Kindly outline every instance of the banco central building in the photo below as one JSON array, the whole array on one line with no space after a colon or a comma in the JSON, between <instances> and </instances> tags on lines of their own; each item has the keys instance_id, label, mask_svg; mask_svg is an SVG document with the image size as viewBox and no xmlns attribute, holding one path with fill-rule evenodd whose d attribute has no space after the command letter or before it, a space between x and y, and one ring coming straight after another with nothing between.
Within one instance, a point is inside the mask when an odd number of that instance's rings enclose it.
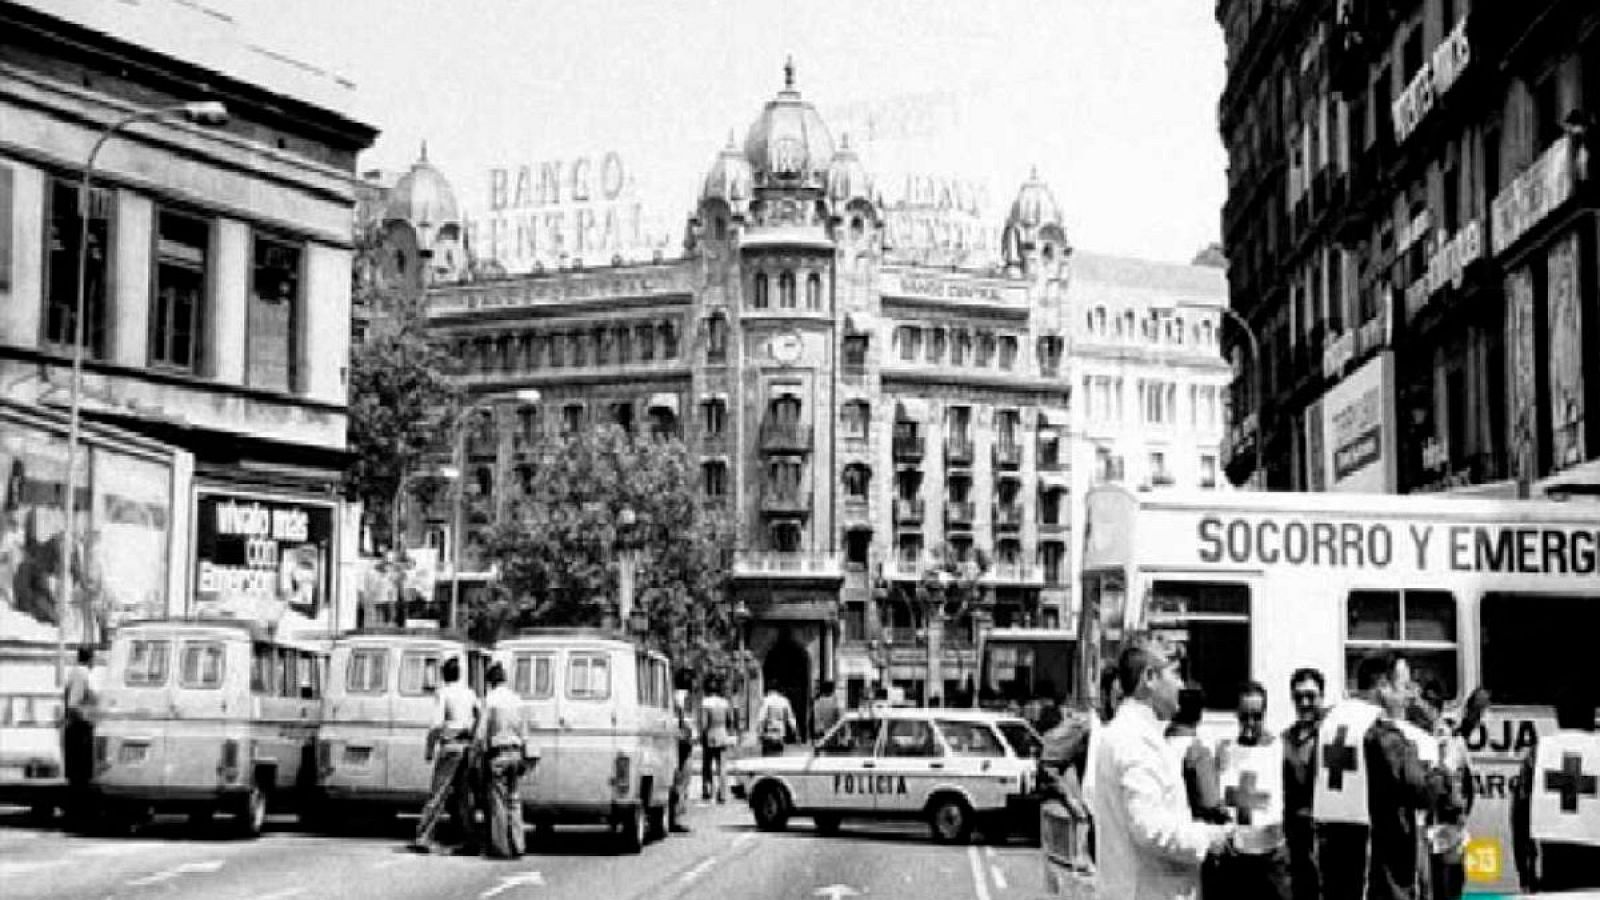
<instances>
[{"instance_id":1,"label":"banco central building","mask_svg":"<svg viewBox=\"0 0 1600 900\"><path fill-rule=\"evenodd\" d=\"M1035 176L1020 187L1004 223L998 258L979 264L930 266L891 244L885 209L863 164L795 88L791 69L783 89L761 109L742 144L721 150L706 174L680 257L648 263L580 264L518 276L463 278L445 261L461 259L459 244L434 250L428 301L430 325L463 364L474 397L499 397L491 428L469 432L464 570L477 568L473 530L487 527L514 491L534 437L604 422L681 436L696 459L705 503L724 504L738 526L731 585L750 613L747 641L765 679L779 681L803 718L816 680L835 679L853 704L879 680L903 688L909 697L962 698L975 687L973 617L963 616L944 629L940 685L926 685L927 653L916 589L934 554L981 560L982 612L994 626L1070 626L1081 493L1101 478L1147 487L1215 485L1229 367L1218 352L1218 310L1227 301L1222 269L1073 254L1052 192ZM390 230L425 219L438 240L458 241L460 216L448 183L423 160L390 191L384 219ZM528 387L540 391L537 404L508 399ZM448 503L436 508L437 528L448 528Z\"/></svg>"}]
</instances>

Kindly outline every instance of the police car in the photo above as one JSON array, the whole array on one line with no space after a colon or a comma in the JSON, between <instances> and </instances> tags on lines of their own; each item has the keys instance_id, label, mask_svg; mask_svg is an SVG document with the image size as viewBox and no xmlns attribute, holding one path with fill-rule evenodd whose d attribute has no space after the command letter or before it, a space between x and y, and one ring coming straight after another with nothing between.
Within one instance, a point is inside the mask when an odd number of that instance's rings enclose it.
<instances>
[{"instance_id":1,"label":"police car","mask_svg":"<svg viewBox=\"0 0 1600 900\"><path fill-rule=\"evenodd\" d=\"M735 797L749 800L758 828L770 831L783 830L792 816L810 816L821 834L835 833L844 818L926 820L936 841L947 843L965 842L977 827L993 837L1027 825L1038 804L1033 794L1038 734L1021 718L971 710L919 709L887 709L849 714L816 744L812 754L742 760L729 767Z\"/></svg>"}]
</instances>

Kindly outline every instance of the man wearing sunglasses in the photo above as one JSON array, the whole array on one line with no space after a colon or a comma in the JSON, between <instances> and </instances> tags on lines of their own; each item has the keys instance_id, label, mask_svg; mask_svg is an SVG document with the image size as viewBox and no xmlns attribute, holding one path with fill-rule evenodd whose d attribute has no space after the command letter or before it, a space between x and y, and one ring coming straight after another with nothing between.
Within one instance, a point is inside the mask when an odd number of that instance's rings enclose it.
<instances>
[{"instance_id":1,"label":"man wearing sunglasses","mask_svg":"<svg viewBox=\"0 0 1600 900\"><path fill-rule=\"evenodd\" d=\"M1317 900L1320 896L1316 858L1312 803L1317 765L1317 734L1324 715L1324 675L1316 668L1300 668L1292 674L1289 686L1296 719L1282 734L1285 817L1285 836L1289 856L1292 888L1294 900Z\"/></svg>"},{"instance_id":2,"label":"man wearing sunglasses","mask_svg":"<svg viewBox=\"0 0 1600 900\"><path fill-rule=\"evenodd\" d=\"M1290 872L1284 829L1284 760L1276 738L1264 728L1267 706L1266 687L1252 680L1241 687L1236 714L1240 728L1236 740L1223 742L1218 753L1222 802L1239 827L1234 840L1235 853L1217 858L1214 880L1206 885L1206 895L1244 900L1292 900Z\"/></svg>"}]
</instances>

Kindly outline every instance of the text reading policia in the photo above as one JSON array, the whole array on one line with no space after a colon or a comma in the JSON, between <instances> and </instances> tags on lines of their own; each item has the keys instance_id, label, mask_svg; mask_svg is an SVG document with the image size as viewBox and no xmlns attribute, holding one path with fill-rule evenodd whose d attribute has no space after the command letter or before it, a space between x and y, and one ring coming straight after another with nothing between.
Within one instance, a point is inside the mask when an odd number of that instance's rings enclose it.
<instances>
[{"instance_id":1,"label":"text reading policia","mask_svg":"<svg viewBox=\"0 0 1600 900\"><path fill-rule=\"evenodd\" d=\"M1382 569L1399 559L1401 566L1413 562L1418 571L1443 569L1470 572L1567 574L1584 575L1600 572L1600 529L1574 527L1450 526L1348 522L1319 522L1231 519L1209 516L1198 521L1199 558L1204 563L1275 564Z\"/></svg>"}]
</instances>

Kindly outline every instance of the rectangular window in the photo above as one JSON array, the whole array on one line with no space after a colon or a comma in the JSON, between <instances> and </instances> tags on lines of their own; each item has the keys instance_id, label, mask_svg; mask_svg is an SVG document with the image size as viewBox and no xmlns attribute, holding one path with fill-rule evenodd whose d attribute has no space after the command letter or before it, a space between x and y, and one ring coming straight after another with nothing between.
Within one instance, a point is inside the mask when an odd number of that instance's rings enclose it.
<instances>
[{"instance_id":1,"label":"rectangular window","mask_svg":"<svg viewBox=\"0 0 1600 900\"><path fill-rule=\"evenodd\" d=\"M1413 680L1420 684L1436 678L1443 687L1447 698L1456 696L1458 680L1457 618L1455 596L1448 591L1426 590L1406 591L1358 590L1349 593L1347 602L1346 689L1353 689L1357 665L1364 656L1379 651L1395 651L1407 659Z\"/></svg>"},{"instance_id":2,"label":"rectangular window","mask_svg":"<svg viewBox=\"0 0 1600 900\"><path fill-rule=\"evenodd\" d=\"M80 188L76 181L51 179L48 203L47 257L44 288L45 304L45 342L70 348L75 338L80 244L82 225L79 209ZM91 194L85 264L84 318L83 329L85 353L92 358L101 358L106 354L107 310L106 298L109 267L110 220L114 194L97 188Z\"/></svg>"},{"instance_id":3,"label":"rectangular window","mask_svg":"<svg viewBox=\"0 0 1600 900\"><path fill-rule=\"evenodd\" d=\"M257 233L254 238L251 290L248 309L248 333L246 377L248 386L288 392L295 389L297 383L296 356L298 352L297 331L300 301L302 249L297 245Z\"/></svg>"},{"instance_id":4,"label":"rectangular window","mask_svg":"<svg viewBox=\"0 0 1600 900\"><path fill-rule=\"evenodd\" d=\"M582 428L584 415L584 408L582 404L568 404L562 408L562 416L563 432L568 435L577 433Z\"/></svg>"},{"instance_id":5,"label":"rectangular window","mask_svg":"<svg viewBox=\"0 0 1600 900\"><path fill-rule=\"evenodd\" d=\"M404 696L418 696L434 692L439 688L441 659L437 652L407 652L402 655L398 683L398 693Z\"/></svg>"},{"instance_id":6,"label":"rectangular window","mask_svg":"<svg viewBox=\"0 0 1600 900\"><path fill-rule=\"evenodd\" d=\"M221 687L224 669L224 644L213 641L202 642L188 641L183 644L180 661L179 686L183 688L200 689L212 689Z\"/></svg>"},{"instance_id":7,"label":"rectangular window","mask_svg":"<svg viewBox=\"0 0 1600 900\"><path fill-rule=\"evenodd\" d=\"M371 648L352 651L347 664L346 679L346 692L354 694L376 694L383 693L385 689L388 652L382 649Z\"/></svg>"},{"instance_id":8,"label":"rectangular window","mask_svg":"<svg viewBox=\"0 0 1600 900\"><path fill-rule=\"evenodd\" d=\"M865 605L860 602L847 602L842 605L843 639L847 641L861 641L867 639L866 628L866 612Z\"/></svg>"},{"instance_id":9,"label":"rectangular window","mask_svg":"<svg viewBox=\"0 0 1600 900\"><path fill-rule=\"evenodd\" d=\"M130 686L139 687L157 687L165 684L167 680L171 643L165 640L133 640L130 647L125 675L125 683Z\"/></svg>"},{"instance_id":10,"label":"rectangular window","mask_svg":"<svg viewBox=\"0 0 1600 900\"><path fill-rule=\"evenodd\" d=\"M1249 587L1242 583L1158 581L1153 584L1148 617L1151 633L1163 633L1178 647L1186 679L1196 682L1205 690L1207 709L1232 710L1237 704L1239 687L1250 678L1251 623Z\"/></svg>"},{"instance_id":11,"label":"rectangular window","mask_svg":"<svg viewBox=\"0 0 1600 900\"><path fill-rule=\"evenodd\" d=\"M272 695L278 690L281 677L279 660L274 649L270 644L252 644L252 658L251 689L254 694L263 695Z\"/></svg>"},{"instance_id":12,"label":"rectangular window","mask_svg":"<svg viewBox=\"0 0 1600 900\"><path fill-rule=\"evenodd\" d=\"M995 736L994 729L986 722L939 720L938 727L951 754L955 756L982 757L1003 757L1006 751L999 738ZM1014 748L1020 755L1026 751L1026 745Z\"/></svg>"},{"instance_id":13,"label":"rectangular window","mask_svg":"<svg viewBox=\"0 0 1600 900\"><path fill-rule=\"evenodd\" d=\"M842 346L843 352L843 366L849 369L863 369L865 365L868 343L868 338L864 335L848 335L843 340Z\"/></svg>"},{"instance_id":14,"label":"rectangular window","mask_svg":"<svg viewBox=\"0 0 1600 900\"><path fill-rule=\"evenodd\" d=\"M726 464L721 461L709 461L702 464L702 476L703 492L706 497L716 498L725 496L727 492L727 477Z\"/></svg>"},{"instance_id":15,"label":"rectangular window","mask_svg":"<svg viewBox=\"0 0 1600 900\"><path fill-rule=\"evenodd\" d=\"M1214 488L1217 483L1217 457L1207 454L1200 457L1200 487L1205 488Z\"/></svg>"},{"instance_id":16,"label":"rectangular window","mask_svg":"<svg viewBox=\"0 0 1600 900\"><path fill-rule=\"evenodd\" d=\"M193 371L198 362L197 345L205 303L208 253L210 238L210 223L204 219L163 210L157 214L157 236L152 310L150 359L153 364Z\"/></svg>"},{"instance_id":17,"label":"rectangular window","mask_svg":"<svg viewBox=\"0 0 1600 900\"><path fill-rule=\"evenodd\" d=\"M549 699L554 697L553 682L554 654L540 653L538 654L520 654L516 657L512 687L514 691L524 698L533 699Z\"/></svg>"},{"instance_id":18,"label":"rectangular window","mask_svg":"<svg viewBox=\"0 0 1600 900\"><path fill-rule=\"evenodd\" d=\"M566 694L569 699L590 700L601 700L608 699L610 695L610 674L609 659L605 654L585 653L575 653L569 658L566 682Z\"/></svg>"},{"instance_id":19,"label":"rectangular window","mask_svg":"<svg viewBox=\"0 0 1600 900\"><path fill-rule=\"evenodd\" d=\"M1590 597L1571 595L1545 595L1486 592L1480 603L1481 685L1490 691L1497 704L1520 705L1552 705L1561 686L1572 680L1574 660L1587 659L1592 650L1592 636L1600 632L1600 606Z\"/></svg>"},{"instance_id":20,"label":"rectangular window","mask_svg":"<svg viewBox=\"0 0 1600 900\"><path fill-rule=\"evenodd\" d=\"M874 755L880 721L874 718L855 718L843 720L817 747L817 754L821 756L846 757L869 757Z\"/></svg>"}]
</instances>

